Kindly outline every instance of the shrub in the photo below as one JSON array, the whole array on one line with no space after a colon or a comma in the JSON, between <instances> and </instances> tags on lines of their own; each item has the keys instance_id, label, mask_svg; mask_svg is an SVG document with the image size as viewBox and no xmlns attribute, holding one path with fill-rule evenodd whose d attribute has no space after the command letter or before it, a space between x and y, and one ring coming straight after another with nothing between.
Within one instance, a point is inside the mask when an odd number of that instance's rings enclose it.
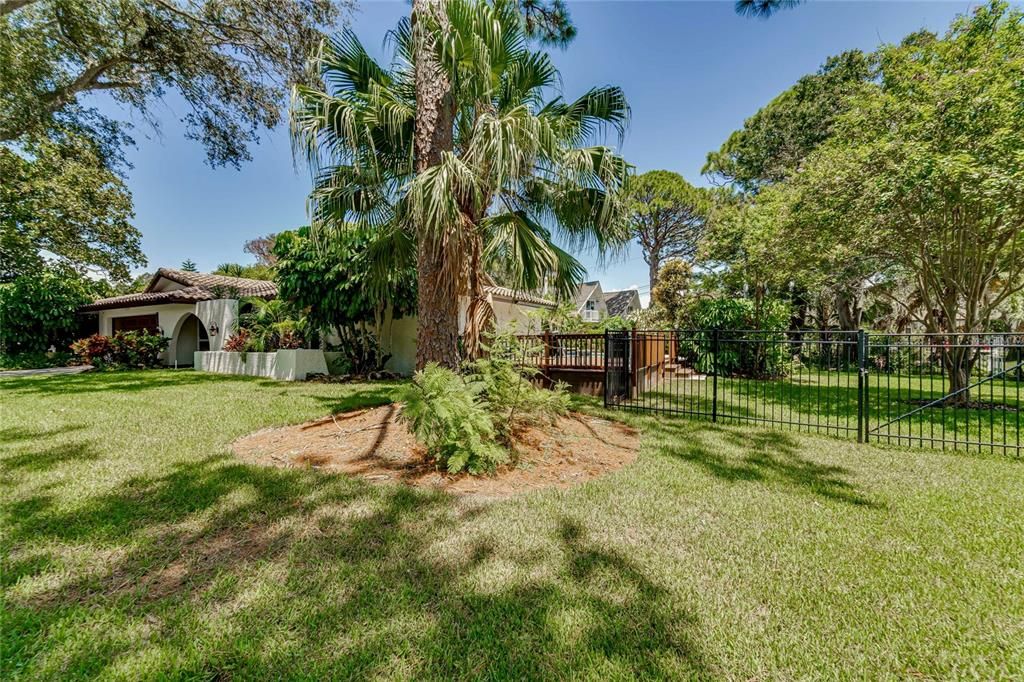
<instances>
[{"instance_id":1,"label":"shrub","mask_svg":"<svg viewBox=\"0 0 1024 682\"><path fill-rule=\"evenodd\" d=\"M539 370L520 367L521 360L530 352L511 333L492 336L485 346L486 357L468 364L464 375L432 364L416 374L412 384L403 397L406 405L402 415L411 423L414 433L452 474L465 469L474 474L492 471L509 458L509 448L524 427L542 420L550 422L568 410L569 398L565 384L560 383L551 390L535 387L530 380Z\"/></svg>"},{"instance_id":2,"label":"shrub","mask_svg":"<svg viewBox=\"0 0 1024 682\"><path fill-rule=\"evenodd\" d=\"M482 382L469 380L453 371L431 363L414 375L412 386L405 392L403 416L409 422L417 438L454 474L465 469L474 474L493 471L498 464L508 461L508 453L496 443L492 418L487 405L481 396L484 387Z\"/></svg>"},{"instance_id":3,"label":"shrub","mask_svg":"<svg viewBox=\"0 0 1024 682\"><path fill-rule=\"evenodd\" d=\"M109 365L113 363L113 350L110 337L99 334L95 334L74 342L70 346L72 351L83 364L91 364L95 366Z\"/></svg>"},{"instance_id":4,"label":"shrub","mask_svg":"<svg viewBox=\"0 0 1024 682\"><path fill-rule=\"evenodd\" d=\"M49 348L66 349L79 333L80 320L76 310L91 299L85 283L77 273L51 269L45 269L33 274L20 275L11 282L0 285L0 348L8 353L43 353Z\"/></svg>"},{"instance_id":5,"label":"shrub","mask_svg":"<svg viewBox=\"0 0 1024 682\"><path fill-rule=\"evenodd\" d=\"M120 366L138 368L150 368L162 365L161 355L168 347L170 339L156 334L151 334L144 330L121 332L116 333L112 339L111 344L113 348L115 363Z\"/></svg>"},{"instance_id":6,"label":"shrub","mask_svg":"<svg viewBox=\"0 0 1024 682\"><path fill-rule=\"evenodd\" d=\"M239 327L235 333L226 340L223 346L223 351L236 352L243 352L247 349L249 342L249 334L247 329Z\"/></svg>"},{"instance_id":7,"label":"shrub","mask_svg":"<svg viewBox=\"0 0 1024 682\"><path fill-rule=\"evenodd\" d=\"M764 378L784 376L791 351L784 341L790 318L790 308L782 301L770 300L763 302L759 311L750 299L719 298L715 299L702 299L694 303L688 314L689 321L697 331L682 344L683 355L689 358L701 372L710 373L716 369L720 375L737 375ZM726 332L720 336L717 355L714 352L714 332Z\"/></svg>"},{"instance_id":8,"label":"shrub","mask_svg":"<svg viewBox=\"0 0 1024 682\"><path fill-rule=\"evenodd\" d=\"M524 359L535 351L510 334L494 335L484 347L486 353L485 357L469 365L470 377L483 385L483 396L487 403L498 441L510 446L520 430L532 423L543 420L553 423L555 418L568 410L569 398L566 384L560 382L550 390L535 387L531 381L541 370L523 365Z\"/></svg>"},{"instance_id":9,"label":"shrub","mask_svg":"<svg viewBox=\"0 0 1024 682\"><path fill-rule=\"evenodd\" d=\"M79 340L71 344L71 349L82 362L101 368L153 368L161 365L161 355L168 347L169 339L143 330L126 332L118 332L112 337L96 334Z\"/></svg>"}]
</instances>

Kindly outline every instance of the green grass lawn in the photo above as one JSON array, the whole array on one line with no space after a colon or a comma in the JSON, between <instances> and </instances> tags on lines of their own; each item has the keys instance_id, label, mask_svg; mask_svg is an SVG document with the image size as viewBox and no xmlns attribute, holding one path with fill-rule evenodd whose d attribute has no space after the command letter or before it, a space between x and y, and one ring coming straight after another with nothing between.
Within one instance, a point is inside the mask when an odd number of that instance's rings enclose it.
<instances>
[{"instance_id":1,"label":"green grass lawn","mask_svg":"<svg viewBox=\"0 0 1024 682\"><path fill-rule=\"evenodd\" d=\"M634 465L569 491L551 490L487 505L310 471L255 468L234 460L229 441L252 430L388 400L394 386L293 384L183 372L154 372L8 379L0 382L0 473L3 477L3 622L0 678L9 679L324 679L574 679L1019 678L1024 676L1024 462L1008 458L860 446L847 440L688 420L623 415L643 430L643 450Z\"/></svg>"},{"instance_id":2,"label":"green grass lawn","mask_svg":"<svg viewBox=\"0 0 1024 682\"><path fill-rule=\"evenodd\" d=\"M906 376L875 373L868 375L866 416L870 440L890 444L954 449L1019 456L1024 445L1024 383L1014 380L998 379L986 381L970 391L970 401L997 405L996 409L959 408L938 406L924 408L923 403L939 400L947 394L946 383L941 375ZM856 372L826 372L803 369L780 379L764 380L737 377L719 377L717 414L723 421L756 423L787 422L793 430L839 435L856 439L858 419L858 377ZM630 404L648 409L711 414L713 389L711 377L700 378L653 378L640 385L638 394Z\"/></svg>"}]
</instances>

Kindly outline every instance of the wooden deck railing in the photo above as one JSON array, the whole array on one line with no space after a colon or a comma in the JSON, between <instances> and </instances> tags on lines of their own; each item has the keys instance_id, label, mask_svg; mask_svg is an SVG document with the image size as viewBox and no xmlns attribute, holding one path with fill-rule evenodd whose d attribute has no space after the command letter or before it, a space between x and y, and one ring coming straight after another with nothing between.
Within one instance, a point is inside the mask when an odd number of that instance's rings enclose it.
<instances>
[{"instance_id":1,"label":"wooden deck railing","mask_svg":"<svg viewBox=\"0 0 1024 682\"><path fill-rule=\"evenodd\" d=\"M525 365L537 367L543 371L554 370L599 372L603 374L605 358L605 334L575 334L545 333L537 335L522 335L518 337L529 349L523 359ZM631 334L631 368L634 373L634 383L643 375L650 376L663 370L667 359L674 355L674 338L669 338L662 334L651 334L634 330Z\"/></svg>"}]
</instances>

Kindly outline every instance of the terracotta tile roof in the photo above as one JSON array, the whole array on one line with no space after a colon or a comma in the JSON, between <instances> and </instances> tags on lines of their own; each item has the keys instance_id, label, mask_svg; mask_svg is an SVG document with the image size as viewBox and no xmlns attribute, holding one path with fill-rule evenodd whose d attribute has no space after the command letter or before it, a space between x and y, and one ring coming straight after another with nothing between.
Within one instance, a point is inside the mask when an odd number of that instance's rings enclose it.
<instances>
[{"instance_id":1,"label":"terracotta tile roof","mask_svg":"<svg viewBox=\"0 0 1024 682\"><path fill-rule=\"evenodd\" d=\"M221 298L237 298L253 296L272 299L277 293L277 285L272 281L258 280L184 271L160 267L144 292L100 299L79 308L79 312L93 312L107 309L176 303L190 303ZM161 278L184 285L184 288L164 291L153 291Z\"/></svg>"},{"instance_id":2,"label":"terracotta tile roof","mask_svg":"<svg viewBox=\"0 0 1024 682\"><path fill-rule=\"evenodd\" d=\"M277 295L277 285L273 281L242 278L164 268L160 268L147 288L148 292L161 277L171 280L190 287L198 287L213 291L219 288L224 289L234 289L238 291L238 295L244 297L250 296L273 297Z\"/></svg>"},{"instance_id":3,"label":"terracotta tile roof","mask_svg":"<svg viewBox=\"0 0 1024 682\"><path fill-rule=\"evenodd\" d=\"M93 312L105 309L174 303L190 303L213 299L214 295L207 290L199 287L185 287L187 288L160 292L148 292L136 293L101 299L95 301L79 308L79 312Z\"/></svg>"},{"instance_id":4,"label":"terracotta tile roof","mask_svg":"<svg viewBox=\"0 0 1024 682\"><path fill-rule=\"evenodd\" d=\"M516 302L520 302L554 308L557 305L552 301L532 294L519 292L507 287L489 286L483 288L494 297Z\"/></svg>"}]
</instances>

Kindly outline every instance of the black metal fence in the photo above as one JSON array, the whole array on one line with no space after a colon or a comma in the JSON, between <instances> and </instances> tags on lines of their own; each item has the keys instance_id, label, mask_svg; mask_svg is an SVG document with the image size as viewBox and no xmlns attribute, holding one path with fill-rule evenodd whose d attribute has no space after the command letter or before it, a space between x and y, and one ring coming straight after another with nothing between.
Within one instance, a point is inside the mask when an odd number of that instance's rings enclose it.
<instances>
[{"instance_id":1,"label":"black metal fence","mask_svg":"<svg viewBox=\"0 0 1024 682\"><path fill-rule=\"evenodd\" d=\"M830 331L767 332L680 329L663 331L608 332L605 336L605 402L608 407L707 418L713 421L759 423L797 430L851 437L861 441L1022 455L1021 393L1024 386L1024 334L884 334Z\"/></svg>"}]
</instances>

